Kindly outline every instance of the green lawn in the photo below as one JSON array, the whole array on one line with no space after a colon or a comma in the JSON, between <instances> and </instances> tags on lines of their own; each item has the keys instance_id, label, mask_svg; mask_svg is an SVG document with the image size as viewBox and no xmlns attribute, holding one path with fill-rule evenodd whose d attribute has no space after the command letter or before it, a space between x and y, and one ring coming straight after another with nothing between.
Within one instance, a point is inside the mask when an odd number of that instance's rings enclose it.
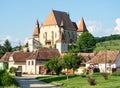
<instances>
[{"instance_id":1,"label":"green lawn","mask_svg":"<svg viewBox=\"0 0 120 88\"><path fill-rule=\"evenodd\" d=\"M96 80L97 84L93 86L89 85L88 80L87 82L87 77L81 77L80 75L70 76L69 75L69 80L66 80L66 76L62 76L64 75L60 76L50 76L38 77L37 79L45 82L53 84L60 85L60 88L120 88L120 76L113 76L109 75L109 79L107 80L105 80L101 74L97 74L93 76Z\"/></svg>"}]
</instances>

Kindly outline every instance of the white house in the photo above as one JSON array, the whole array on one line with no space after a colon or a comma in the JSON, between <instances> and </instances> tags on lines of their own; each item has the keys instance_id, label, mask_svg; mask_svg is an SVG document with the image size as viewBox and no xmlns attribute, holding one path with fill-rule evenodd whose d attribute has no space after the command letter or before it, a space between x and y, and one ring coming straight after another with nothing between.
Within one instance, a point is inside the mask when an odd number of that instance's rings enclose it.
<instances>
[{"instance_id":1,"label":"white house","mask_svg":"<svg viewBox=\"0 0 120 88\"><path fill-rule=\"evenodd\" d=\"M56 49L41 48L39 49L35 50L37 51L29 52L7 52L2 58L1 60L0 58L0 69L4 69L4 64L7 63L8 63L8 69L11 69L9 68L14 67L19 68L17 69L23 73L34 74L42 74L46 72L47 70L44 65L45 65L46 62L54 57L58 57L59 59L60 55L60 54L58 50Z\"/></svg>"},{"instance_id":2,"label":"white house","mask_svg":"<svg viewBox=\"0 0 120 88\"><path fill-rule=\"evenodd\" d=\"M90 67L95 68L99 68L100 70L100 72L108 72L113 71L111 72L118 71L120 68L120 51L100 51L95 57L86 63L86 68Z\"/></svg>"}]
</instances>

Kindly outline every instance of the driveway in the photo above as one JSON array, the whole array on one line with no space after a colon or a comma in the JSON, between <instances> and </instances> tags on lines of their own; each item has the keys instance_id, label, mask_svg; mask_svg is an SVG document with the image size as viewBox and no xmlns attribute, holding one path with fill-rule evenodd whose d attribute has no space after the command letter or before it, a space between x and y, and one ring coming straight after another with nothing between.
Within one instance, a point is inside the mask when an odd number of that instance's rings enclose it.
<instances>
[{"instance_id":1,"label":"driveway","mask_svg":"<svg viewBox=\"0 0 120 88\"><path fill-rule=\"evenodd\" d=\"M59 88L55 86L41 81L38 81L36 78L35 80L36 76L25 75L27 76L17 77L16 79L19 84L20 84L20 88Z\"/></svg>"}]
</instances>

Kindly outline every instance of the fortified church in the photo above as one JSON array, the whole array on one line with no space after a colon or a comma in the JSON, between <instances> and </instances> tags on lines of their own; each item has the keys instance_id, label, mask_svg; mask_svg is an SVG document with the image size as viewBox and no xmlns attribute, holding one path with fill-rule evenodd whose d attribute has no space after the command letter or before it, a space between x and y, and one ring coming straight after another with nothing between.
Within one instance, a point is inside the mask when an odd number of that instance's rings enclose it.
<instances>
[{"instance_id":1,"label":"fortified church","mask_svg":"<svg viewBox=\"0 0 120 88\"><path fill-rule=\"evenodd\" d=\"M31 52L36 49L42 47L49 47L53 48L56 47L59 51L60 53L67 52L68 52L69 46L72 44L76 44L77 38L82 33L88 31L85 24L83 17L80 22L79 27L77 27L76 23L71 20L69 14L66 12L59 11L53 10L52 10L47 18L44 23L40 25L38 19L36 22L36 26L34 30L33 37L28 39L28 43L29 49Z\"/></svg>"}]
</instances>

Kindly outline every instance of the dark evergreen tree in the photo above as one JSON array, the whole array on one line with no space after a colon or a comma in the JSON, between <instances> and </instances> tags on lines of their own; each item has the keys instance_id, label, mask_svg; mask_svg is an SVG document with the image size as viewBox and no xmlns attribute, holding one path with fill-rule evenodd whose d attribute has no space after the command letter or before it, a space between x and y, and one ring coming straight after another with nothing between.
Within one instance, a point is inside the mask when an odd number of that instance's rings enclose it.
<instances>
[{"instance_id":1,"label":"dark evergreen tree","mask_svg":"<svg viewBox=\"0 0 120 88\"><path fill-rule=\"evenodd\" d=\"M5 52L11 52L12 50L11 44L8 39L7 39L4 44Z\"/></svg>"}]
</instances>

